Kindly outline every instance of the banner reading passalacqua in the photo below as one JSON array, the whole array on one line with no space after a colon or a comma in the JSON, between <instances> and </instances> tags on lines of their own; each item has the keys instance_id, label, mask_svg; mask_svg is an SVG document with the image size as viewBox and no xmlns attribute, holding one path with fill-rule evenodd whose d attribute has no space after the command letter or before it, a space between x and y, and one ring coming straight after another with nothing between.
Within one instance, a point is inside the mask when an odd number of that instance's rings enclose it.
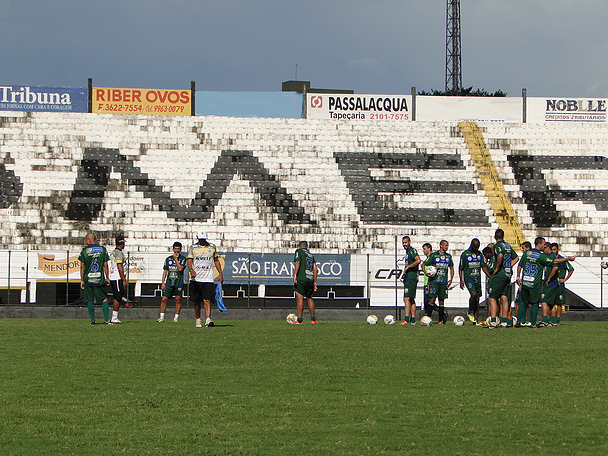
<instances>
[{"instance_id":1,"label":"banner reading passalacqua","mask_svg":"<svg viewBox=\"0 0 608 456\"><path fill-rule=\"evenodd\" d=\"M397 95L379 95L325 94L307 93L307 119L321 119L351 121L358 120L373 120L402 122L411 120L410 112L411 96Z\"/></svg>"},{"instance_id":2,"label":"banner reading passalacqua","mask_svg":"<svg viewBox=\"0 0 608 456\"><path fill-rule=\"evenodd\" d=\"M54 87L13 85L0 85L0 110L34 112L42 111L59 112L87 112L88 102L88 93L86 88Z\"/></svg>"},{"instance_id":3,"label":"banner reading passalacqua","mask_svg":"<svg viewBox=\"0 0 608 456\"><path fill-rule=\"evenodd\" d=\"M93 88L92 105L92 112L97 113L120 114L172 115L173 116L191 116L191 90L185 90L135 89L119 88Z\"/></svg>"}]
</instances>

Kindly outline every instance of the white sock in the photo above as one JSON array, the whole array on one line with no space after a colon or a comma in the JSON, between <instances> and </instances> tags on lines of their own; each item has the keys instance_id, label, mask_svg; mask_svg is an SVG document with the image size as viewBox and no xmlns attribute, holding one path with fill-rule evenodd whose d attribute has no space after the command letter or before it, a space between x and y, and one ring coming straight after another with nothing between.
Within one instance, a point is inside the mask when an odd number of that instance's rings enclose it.
<instances>
[{"instance_id":1,"label":"white sock","mask_svg":"<svg viewBox=\"0 0 608 456\"><path fill-rule=\"evenodd\" d=\"M118 311L113 311L112 316L113 321L114 319L118 319Z\"/></svg>"},{"instance_id":2,"label":"white sock","mask_svg":"<svg viewBox=\"0 0 608 456\"><path fill-rule=\"evenodd\" d=\"M179 318L179 314L175 314L174 319L174 320L178 320Z\"/></svg>"},{"instance_id":3,"label":"white sock","mask_svg":"<svg viewBox=\"0 0 608 456\"><path fill-rule=\"evenodd\" d=\"M164 319L165 315L165 314L161 312L160 315L160 319Z\"/></svg>"},{"instance_id":4,"label":"white sock","mask_svg":"<svg viewBox=\"0 0 608 456\"><path fill-rule=\"evenodd\" d=\"M207 324L212 321L211 320L210 318L206 318L206 324Z\"/></svg>"}]
</instances>

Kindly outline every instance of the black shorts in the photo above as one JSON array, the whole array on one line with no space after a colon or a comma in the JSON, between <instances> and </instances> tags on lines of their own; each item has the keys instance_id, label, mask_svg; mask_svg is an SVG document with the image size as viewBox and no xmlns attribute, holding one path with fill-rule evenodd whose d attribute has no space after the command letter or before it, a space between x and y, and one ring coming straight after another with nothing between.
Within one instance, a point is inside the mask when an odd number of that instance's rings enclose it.
<instances>
[{"instance_id":1,"label":"black shorts","mask_svg":"<svg viewBox=\"0 0 608 456\"><path fill-rule=\"evenodd\" d=\"M189 291L190 301L197 303L206 300L210 301L214 299L215 292L216 288L216 284L211 282L210 283L202 282L190 281L189 287Z\"/></svg>"},{"instance_id":2,"label":"black shorts","mask_svg":"<svg viewBox=\"0 0 608 456\"><path fill-rule=\"evenodd\" d=\"M112 293L114 300L118 301L119 303L127 301L126 296L125 287L124 289L123 283L121 279L117 280L113 280L109 283L111 283Z\"/></svg>"}]
</instances>

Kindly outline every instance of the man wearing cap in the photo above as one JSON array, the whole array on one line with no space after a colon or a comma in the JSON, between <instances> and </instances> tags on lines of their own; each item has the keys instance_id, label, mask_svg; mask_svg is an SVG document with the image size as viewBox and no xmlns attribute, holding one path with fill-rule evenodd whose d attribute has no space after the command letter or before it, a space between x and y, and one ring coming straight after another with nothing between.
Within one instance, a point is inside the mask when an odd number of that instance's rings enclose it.
<instances>
[{"instance_id":1,"label":"man wearing cap","mask_svg":"<svg viewBox=\"0 0 608 456\"><path fill-rule=\"evenodd\" d=\"M110 270L109 277L113 295L113 310L111 322L114 324L119 324L121 323L118 316L119 307L121 303L126 304L127 300L126 296L127 282L124 271L124 257L123 250L125 247L125 240L123 235L116 236L115 243L116 247L109 256L109 266Z\"/></svg>"},{"instance_id":2,"label":"man wearing cap","mask_svg":"<svg viewBox=\"0 0 608 456\"><path fill-rule=\"evenodd\" d=\"M201 318L201 301L204 305L206 320L205 327L211 327L215 324L210 320L211 302L214 296L216 287L214 280L213 267L217 269L219 282L223 283L223 279L222 268L218 258L216 246L207 241L207 234L205 230L199 230L196 235L198 242L189 248L187 258L187 266L189 270L190 278L189 293L190 297L195 304L196 323L196 327L202 327Z\"/></svg>"}]
</instances>

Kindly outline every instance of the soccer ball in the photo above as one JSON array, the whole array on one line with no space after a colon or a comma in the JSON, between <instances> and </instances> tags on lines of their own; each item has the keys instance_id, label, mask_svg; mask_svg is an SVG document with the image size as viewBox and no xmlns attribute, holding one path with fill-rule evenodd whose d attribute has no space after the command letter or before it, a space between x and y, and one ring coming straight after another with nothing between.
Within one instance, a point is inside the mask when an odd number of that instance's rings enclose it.
<instances>
[{"instance_id":1,"label":"soccer ball","mask_svg":"<svg viewBox=\"0 0 608 456\"><path fill-rule=\"evenodd\" d=\"M433 323L431 317L427 316L423 316L420 321L421 325L424 326L431 326Z\"/></svg>"},{"instance_id":2,"label":"soccer ball","mask_svg":"<svg viewBox=\"0 0 608 456\"><path fill-rule=\"evenodd\" d=\"M297 321L297 316L295 314L291 313L286 317L286 319L287 323L292 324L296 321Z\"/></svg>"},{"instance_id":3,"label":"soccer ball","mask_svg":"<svg viewBox=\"0 0 608 456\"><path fill-rule=\"evenodd\" d=\"M367 317L367 323L371 325L375 325L377 323L378 319L379 318L375 315L371 315Z\"/></svg>"},{"instance_id":4,"label":"soccer ball","mask_svg":"<svg viewBox=\"0 0 608 456\"><path fill-rule=\"evenodd\" d=\"M431 265L431 266L426 267L425 271L426 271L427 276L431 276L429 277L435 276L437 272L437 268L436 267Z\"/></svg>"},{"instance_id":5,"label":"soccer ball","mask_svg":"<svg viewBox=\"0 0 608 456\"><path fill-rule=\"evenodd\" d=\"M465 318L459 315L453 319L454 325L459 326L463 326L465 322Z\"/></svg>"},{"instance_id":6,"label":"soccer ball","mask_svg":"<svg viewBox=\"0 0 608 456\"><path fill-rule=\"evenodd\" d=\"M606 261L601 261L601 267L604 269L608 269L608 262Z\"/></svg>"},{"instance_id":7,"label":"soccer ball","mask_svg":"<svg viewBox=\"0 0 608 456\"><path fill-rule=\"evenodd\" d=\"M395 317L392 315L387 315L384 319L384 323L387 325L393 325L395 322Z\"/></svg>"}]
</instances>

